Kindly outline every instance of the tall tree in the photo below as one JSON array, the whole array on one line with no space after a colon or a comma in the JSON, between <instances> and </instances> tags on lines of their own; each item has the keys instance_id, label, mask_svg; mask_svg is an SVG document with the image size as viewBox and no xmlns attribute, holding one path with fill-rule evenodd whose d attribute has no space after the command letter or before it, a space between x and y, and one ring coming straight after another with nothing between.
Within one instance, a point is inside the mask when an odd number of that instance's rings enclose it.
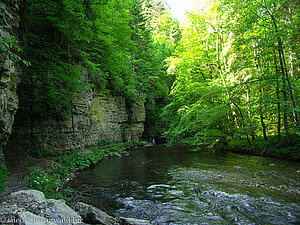
<instances>
[{"instance_id":1,"label":"tall tree","mask_svg":"<svg viewBox=\"0 0 300 225\"><path fill-rule=\"evenodd\" d=\"M182 30L183 38L174 55L169 58L169 72L177 77L172 90L173 101L165 107L163 116L167 118L171 127L166 134L171 141L183 140L194 143L211 144L218 142L223 142L229 139L245 137L251 143L247 135L251 135L253 140L257 136L263 136L266 141L269 135L276 134L280 140L281 134L281 116L283 116L283 125L285 129L285 137L289 137L289 133L299 133L298 114L299 109L297 101L299 82L293 79L295 75L295 60L287 60L287 52L291 52L292 59L300 52L293 46L288 46L291 39L297 42L294 36L297 15L296 4L284 2L277 0L269 0L249 1L239 0L225 1L211 1L209 5L189 13L189 22Z\"/></svg>"}]
</instances>

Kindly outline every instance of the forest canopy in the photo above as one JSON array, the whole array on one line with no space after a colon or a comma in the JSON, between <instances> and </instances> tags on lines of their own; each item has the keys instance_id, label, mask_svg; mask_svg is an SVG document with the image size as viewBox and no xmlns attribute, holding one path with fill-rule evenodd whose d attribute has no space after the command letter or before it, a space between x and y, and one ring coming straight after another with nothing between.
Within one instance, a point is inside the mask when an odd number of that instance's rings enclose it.
<instances>
[{"instance_id":1,"label":"forest canopy","mask_svg":"<svg viewBox=\"0 0 300 225\"><path fill-rule=\"evenodd\" d=\"M165 0L69 0L53 1L25 0L26 8L23 15L24 43L24 58L32 65L25 68L19 90L21 100L20 111L25 115L35 118L54 117L62 119L70 117L73 112L73 97L90 87L96 92L108 92L114 95L122 95L128 103L139 100L145 101L147 115L145 136L165 136L169 142L184 142L200 146L213 146L218 143L226 144L234 139L245 139L249 144L257 138L261 137L266 141L271 137L291 143L292 138L300 135L299 124L299 82L299 5L297 0L211 0L187 13L187 21L180 25L170 12L170 7Z\"/></svg>"},{"instance_id":2,"label":"forest canopy","mask_svg":"<svg viewBox=\"0 0 300 225\"><path fill-rule=\"evenodd\" d=\"M167 120L170 127L166 134L170 142L182 141L198 145L213 145L217 143L226 143L232 139L246 138L249 144L258 137L262 137L267 141L269 136L276 136L279 141L282 137L289 143L292 135L300 136L299 125L299 81L299 1L269 0L211 0L203 7L188 13L188 20L182 28L182 38L174 54L168 58L168 73L176 76L171 92L172 101L164 109L163 118Z\"/></svg>"}]
</instances>

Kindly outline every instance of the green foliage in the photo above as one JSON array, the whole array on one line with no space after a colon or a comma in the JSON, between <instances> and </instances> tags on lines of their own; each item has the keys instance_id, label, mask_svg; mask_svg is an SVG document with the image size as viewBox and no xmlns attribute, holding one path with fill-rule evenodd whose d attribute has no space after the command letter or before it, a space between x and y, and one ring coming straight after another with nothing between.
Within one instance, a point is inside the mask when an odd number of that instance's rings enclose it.
<instances>
[{"instance_id":1,"label":"green foliage","mask_svg":"<svg viewBox=\"0 0 300 225\"><path fill-rule=\"evenodd\" d=\"M159 43L166 46L171 49L177 46L180 40L181 36L181 32L178 20L174 19L168 9L169 7L167 1L163 0L145 0L143 4L144 4L144 10L147 20L146 22L148 27L151 27L152 32L152 36L155 42L155 43Z\"/></svg>"},{"instance_id":2,"label":"green foliage","mask_svg":"<svg viewBox=\"0 0 300 225\"><path fill-rule=\"evenodd\" d=\"M29 173L27 181L27 186L28 188L38 190L44 193L46 198L62 198L63 196L58 192L61 187L62 189L62 184L59 179L59 174L55 173L50 169L48 168L44 170L36 168L37 167L31 167L27 169L29 169Z\"/></svg>"},{"instance_id":3,"label":"green foliage","mask_svg":"<svg viewBox=\"0 0 300 225\"><path fill-rule=\"evenodd\" d=\"M173 77L166 73L167 66L165 60L167 57L171 56L179 42L181 35L178 21L172 17L168 8L167 2L163 0L143 0L143 11L144 17L143 24L151 33L153 41L148 44L151 51L148 50L145 54L141 55L139 60L136 60L136 78L137 88L146 94L145 99L146 97L146 116L144 136L160 137L166 129L166 125L159 116L162 112L162 108L169 102L169 91L173 82Z\"/></svg>"},{"instance_id":4,"label":"green foliage","mask_svg":"<svg viewBox=\"0 0 300 225\"><path fill-rule=\"evenodd\" d=\"M155 4L151 1L129 0L114 0L108 1L86 0L66 0L58 1L48 0L44 1L32 0L26 0L27 7L24 16L26 48L24 53L30 61L33 66L24 69L18 90L20 98L19 117L18 123L22 126L23 117L31 118L32 122L52 117L58 119L70 118L74 112L74 97L91 88L97 92L109 92L114 95L122 95L129 101L145 101L156 103L158 99L166 99L172 82L166 71L164 60L174 51L174 46L179 42L180 34L178 22L172 18L165 4L160 2L160 13L155 13ZM152 107L147 111L152 113ZM155 120L159 120L155 113Z\"/></svg>"},{"instance_id":5,"label":"green foliage","mask_svg":"<svg viewBox=\"0 0 300 225\"><path fill-rule=\"evenodd\" d=\"M293 34L295 27L298 23L295 19L299 14L298 6L293 2L283 2L278 0L258 1L244 1L240 0L230 1L225 0L221 1L212 1L204 7L199 7L188 13L188 21L182 28L182 38L174 54L167 59L168 67L167 73L176 78L171 90L171 102L164 108L161 116L170 128L164 133L170 142L184 142L201 146L220 144L226 145L228 141L238 139L245 139L250 147L255 138L263 136L265 140L277 134L277 142L285 141L292 143L292 134L297 134L299 130L298 110L299 103L299 72L294 69L298 62L296 57L300 54L294 43L299 43Z\"/></svg>"},{"instance_id":6,"label":"green foliage","mask_svg":"<svg viewBox=\"0 0 300 225\"><path fill-rule=\"evenodd\" d=\"M254 141L251 142L251 146L245 139L235 140L233 140L229 142L229 149L233 151L237 151L242 153L246 153L260 155L264 155L277 157L286 159L290 159L299 161L300 159L300 140L299 136L292 136L291 138L291 142L289 143L285 140L278 141L276 136L272 136L274 137L269 137L269 138L268 142L264 141L264 139L262 138L258 138Z\"/></svg>"},{"instance_id":7,"label":"green foliage","mask_svg":"<svg viewBox=\"0 0 300 225\"><path fill-rule=\"evenodd\" d=\"M5 186L6 178L9 174L9 170L4 166L0 166L0 194L1 194Z\"/></svg>"},{"instance_id":8,"label":"green foliage","mask_svg":"<svg viewBox=\"0 0 300 225\"><path fill-rule=\"evenodd\" d=\"M62 153L53 151L48 149L41 149L29 147L24 147L24 151L30 155L31 156L38 158L43 158L54 157L61 156Z\"/></svg>"},{"instance_id":9,"label":"green foliage","mask_svg":"<svg viewBox=\"0 0 300 225\"><path fill-rule=\"evenodd\" d=\"M99 147L108 145L117 144L121 142L119 141L112 141L106 140L102 140L98 143L97 147L98 145Z\"/></svg>"},{"instance_id":10,"label":"green foliage","mask_svg":"<svg viewBox=\"0 0 300 225\"><path fill-rule=\"evenodd\" d=\"M146 110L146 116L147 114L146 120L144 124L145 128L144 135L146 137L162 137L163 133L168 129L167 124L159 117L161 116L163 107L168 103L168 99L161 97L163 98L158 98L152 101L148 101L145 106Z\"/></svg>"},{"instance_id":11,"label":"green foliage","mask_svg":"<svg viewBox=\"0 0 300 225\"><path fill-rule=\"evenodd\" d=\"M0 56L1 58L5 56L6 56L11 60L17 62L22 62L24 65L29 66L32 64L28 61L22 58L21 55L23 51L19 44L18 40L13 36L9 34L4 35L6 36L0 36ZM10 53L9 54L9 55L6 54Z\"/></svg>"},{"instance_id":12,"label":"green foliage","mask_svg":"<svg viewBox=\"0 0 300 225\"><path fill-rule=\"evenodd\" d=\"M83 23L82 18L82 12L79 6L81 1L65 1L57 2L49 0L45 1L27 0L27 10L25 14L24 22L27 28L25 36L27 46L24 53L27 55L32 65L30 68L25 68L21 78L21 82L18 90L20 98L20 112L29 118L42 119L46 117L69 118L72 114L73 107L72 102L74 96L89 86L82 75L84 68L79 62L80 50L79 46L75 40L79 39L74 35L79 33L86 34L79 25Z\"/></svg>"}]
</instances>

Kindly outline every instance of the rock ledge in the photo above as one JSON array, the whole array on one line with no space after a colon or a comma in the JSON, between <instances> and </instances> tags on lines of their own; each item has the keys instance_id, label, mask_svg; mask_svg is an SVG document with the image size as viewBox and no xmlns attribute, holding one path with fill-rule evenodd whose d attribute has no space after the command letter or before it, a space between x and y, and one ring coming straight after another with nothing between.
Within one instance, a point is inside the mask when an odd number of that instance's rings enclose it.
<instances>
[{"instance_id":1,"label":"rock ledge","mask_svg":"<svg viewBox=\"0 0 300 225\"><path fill-rule=\"evenodd\" d=\"M147 225L152 224L148 221L131 218L115 218L92 206L81 202L76 203L73 210L62 200L46 199L42 192L35 190L20 190L22 191L15 192L7 196L2 200L0 208L0 224L41 225L74 225L95 224L112 225L116 224L125 225Z\"/></svg>"}]
</instances>

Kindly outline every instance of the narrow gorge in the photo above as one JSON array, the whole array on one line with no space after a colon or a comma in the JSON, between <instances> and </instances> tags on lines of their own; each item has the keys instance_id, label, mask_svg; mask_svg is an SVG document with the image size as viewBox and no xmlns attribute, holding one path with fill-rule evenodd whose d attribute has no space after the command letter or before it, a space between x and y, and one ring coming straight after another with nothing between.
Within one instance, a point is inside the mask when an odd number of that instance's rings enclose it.
<instances>
[{"instance_id":1,"label":"narrow gorge","mask_svg":"<svg viewBox=\"0 0 300 225\"><path fill-rule=\"evenodd\" d=\"M186 1L174 0L0 0L0 224L18 224L33 225L32 221L39 221L39 225L102 224L106 225L177 224L300 224L300 126L299 122L300 104L300 44L299 40L300 14L298 0L226 0L188 1L195 6L189 8Z\"/></svg>"}]
</instances>

